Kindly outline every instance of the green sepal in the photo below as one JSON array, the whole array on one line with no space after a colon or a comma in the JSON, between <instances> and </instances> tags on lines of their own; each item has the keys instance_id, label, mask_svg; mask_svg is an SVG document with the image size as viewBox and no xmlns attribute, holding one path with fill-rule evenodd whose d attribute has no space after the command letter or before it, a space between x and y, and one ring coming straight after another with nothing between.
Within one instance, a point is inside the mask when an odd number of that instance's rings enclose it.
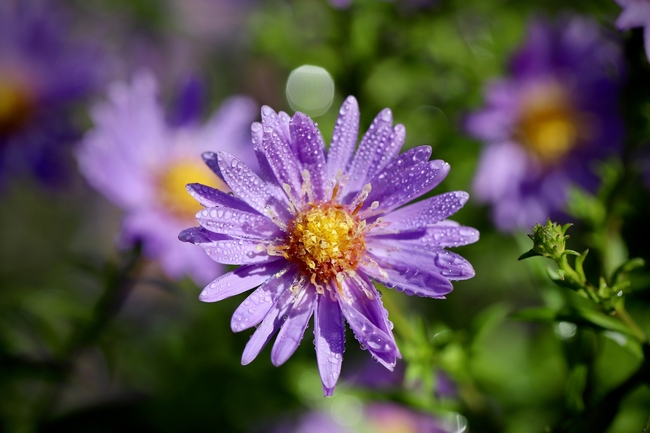
<instances>
[{"instance_id":1,"label":"green sepal","mask_svg":"<svg viewBox=\"0 0 650 433\"><path fill-rule=\"evenodd\" d=\"M583 268L583 264L590 249L586 249L582 254L577 257L576 257L574 265L575 271L577 272L581 279L581 281L585 282L586 280L586 276Z\"/></svg>"},{"instance_id":2,"label":"green sepal","mask_svg":"<svg viewBox=\"0 0 650 433\"><path fill-rule=\"evenodd\" d=\"M538 253L532 249L528 251L519 256L518 260L522 260L533 257L542 256L542 254Z\"/></svg>"}]
</instances>

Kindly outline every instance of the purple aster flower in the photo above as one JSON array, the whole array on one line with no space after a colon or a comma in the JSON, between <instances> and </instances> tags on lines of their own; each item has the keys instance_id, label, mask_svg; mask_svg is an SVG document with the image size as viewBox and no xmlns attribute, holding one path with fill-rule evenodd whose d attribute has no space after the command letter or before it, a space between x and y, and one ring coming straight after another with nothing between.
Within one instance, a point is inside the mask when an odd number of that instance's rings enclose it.
<instances>
[{"instance_id":1,"label":"purple aster flower","mask_svg":"<svg viewBox=\"0 0 650 433\"><path fill-rule=\"evenodd\" d=\"M212 186L225 195L231 190L214 176L197 155L209 149L228 149L245 160L254 160L254 152L248 152L248 127L254 116L255 106L248 98L236 97L225 102L219 111L202 126L197 119L191 120L192 113L196 114L192 101L197 101L195 83L191 82L180 97L173 124L166 121L165 113L158 100L157 83L150 73L141 73L134 78L132 84L114 83L109 90L109 100L95 107L92 113L95 127L88 132L77 151L80 170L90 184L126 212L122 227L124 241L142 240L146 256L159 261L166 273L173 278L189 275L202 285L215 276L215 265L201 251L178 242L175 234L194 221L194 215L201 207L186 192L184 186L190 182L202 182Z\"/></svg>"},{"instance_id":2,"label":"purple aster flower","mask_svg":"<svg viewBox=\"0 0 650 433\"><path fill-rule=\"evenodd\" d=\"M47 185L64 177L68 167L65 163L69 156L70 145L78 138L78 133L69 119L68 110L70 103L85 97L98 86L102 62L97 50L86 43L73 41L65 31L66 21L59 10L37 1L0 1L0 175L10 170L16 174L27 171L35 173Z\"/></svg>"},{"instance_id":3,"label":"purple aster flower","mask_svg":"<svg viewBox=\"0 0 650 433\"><path fill-rule=\"evenodd\" d=\"M643 27L644 41L647 58L650 60L650 0L615 0L623 9L623 10L617 20L616 25L621 31L637 27Z\"/></svg>"},{"instance_id":4,"label":"purple aster flower","mask_svg":"<svg viewBox=\"0 0 650 433\"><path fill-rule=\"evenodd\" d=\"M536 222L560 218L569 185L576 184L593 191L599 182L594 172L594 163L616 153L620 147L623 129L618 110L621 58L619 46L603 38L596 23L583 18L561 19L555 26L543 21L536 21L530 26L526 43L514 56L511 68L512 76L492 81L486 90L486 108L469 116L466 125L468 132L486 143L474 180L474 190L476 198L493 206L493 219L498 228L505 231L521 228L528 228Z\"/></svg>"},{"instance_id":5,"label":"purple aster flower","mask_svg":"<svg viewBox=\"0 0 650 433\"><path fill-rule=\"evenodd\" d=\"M444 248L476 242L479 232L446 219L464 205L469 194L459 191L435 196L404 207L407 203L427 193L442 181L449 171L449 165L441 160L430 161L431 147L420 146L399 154L405 138L405 127L394 125L391 111L385 108L374 120L355 153L359 124L359 112L356 100L350 96L341 108L328 152L317 125L307 116L297 111L293 117L265 106L262 110L262 123L252 124L253 143L261 170L260 178L238 158L225 152L204 154L204 159L235 194L229 195L200 184L188 184L188 190L205 208L196 215L201 226L184 230L179 236L180 240L201 246L217 262L243 266L214 280L200 294L201 301L215 302L259 286L234 313L230 326L236 332L259 325L244 350L242 364L250 363L278 330L271 354L272 363L280 366L294 353L313 314L316 355L325 395L331 395L340 373L344 342L344 318L356 337L380 364L391 370L400 356L380 295L371 280L413 295L442 298L453 289L450 280L468 279L474 275L473 267L460 256Z\"/></svg>"}]
</instances>

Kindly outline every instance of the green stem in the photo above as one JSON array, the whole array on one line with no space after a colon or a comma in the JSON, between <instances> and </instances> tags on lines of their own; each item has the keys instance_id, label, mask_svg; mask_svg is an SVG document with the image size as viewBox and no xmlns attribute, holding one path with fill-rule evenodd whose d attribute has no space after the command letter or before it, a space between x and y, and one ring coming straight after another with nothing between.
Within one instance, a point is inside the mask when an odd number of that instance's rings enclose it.
<instances>
[{"instance_id":1,"label":"green stem","mask_svg":"<svg viewBox=\"0 0 650 433\"><path fill-rule=\"evenodd\" d=\"M644 344L648 342L648 338L645 333L636 323L626 310L622 301L615 304L615 314L622 322L626 324L635 335L640 342Z\"/></svg>"}]
</instances>

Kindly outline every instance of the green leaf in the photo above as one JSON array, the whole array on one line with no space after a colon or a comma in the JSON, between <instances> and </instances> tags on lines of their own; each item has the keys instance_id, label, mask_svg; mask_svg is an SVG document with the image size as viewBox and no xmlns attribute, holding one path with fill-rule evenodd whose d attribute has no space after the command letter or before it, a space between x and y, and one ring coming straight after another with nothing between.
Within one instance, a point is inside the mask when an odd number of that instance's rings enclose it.
<instances>
[{"instance_id":1,"label":"green leaf","mask_svg":"<svg viewBox=\"0 0 650 433\"><path fill-rule=\"evenodd\" d=\"M565 321L574 323L579 326L584 326L599 330L611 331L618 332L627 336L634 337L633 332L622 322L613 317L607 315L597 311L581 307L565 308L557 310L547 307L538 307L519 311L510 315L510 318L517 320L527 321L546 322Z\"/></svg>"},{"instance_id":2,"label":"green leaf","mask_svg":"<svg viewBox=\"0 0 650 433\"><path fill-rule=\"evenodd\" d=\"M627 335L618 332L612 331L604 331L603 335L609 339L615 342L641 360L644 358L642 346L636 339L628 337Z\"/></svg>"}]
</instances>

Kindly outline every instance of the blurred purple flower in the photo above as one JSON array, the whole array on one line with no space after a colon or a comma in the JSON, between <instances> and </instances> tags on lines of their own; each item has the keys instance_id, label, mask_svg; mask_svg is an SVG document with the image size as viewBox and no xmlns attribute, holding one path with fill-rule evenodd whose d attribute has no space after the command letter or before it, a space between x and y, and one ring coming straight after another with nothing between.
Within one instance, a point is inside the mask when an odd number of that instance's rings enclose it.
<instances>
[{"instance_id":1,"label":"blurred purple flower","mask_svg":"<svg viewBox=\"0 0 650 433\"><path fill-rule=\"evenodd\" d=\"M650 0L615 0L623 9L623 10L617 20L616 25L621 31L637 27L644 27L644 32L643 30L646 55L650 61Z\"/></svg>"},{"instance_id":2,"label":"blurred purple flower","mask_svg":"<svg viewBox=\"0 0 650 433\"><path fill-rule=\"evenodd\" d=\"M46 184L54 184L63 179L68 168L70 146L78 137L78 132L72 124L69 114L70 103L80 100L98 87L102 68L102 59L98 50L87 43L73 41L66 32L67 21L61 10L39 1L0 1L0 178L9 171L16 175L31 172Z\"/></svg>"},{"instance_id":3,"label":"blurred purple flower","mask_svg":"<svg viewBox=\"0 0 650 433\"><path fill-rule=\"evenodd\" d=\"M223 191L229 191L226 185L213 176L198 155L207 150L228 149L244 160L253 161L254 155L248 143L248 126L254 117L255 106L249 99L241 97L230 98L203 126L199 122L197 110L194 106L197 102L195 85L191 82L180 97L173 125L166 121L164 112L157 98L158 94L156 79L150 73L139 73L130 84L114 83L109 89L109 101L95 107L91 114L96 126L87 133L77 151L80 170L91 185L126 212L122 230L123 241L131 243L141 239L146 256L159 261L166 273L173 279L188 275L201 284L208 282L220 270L199 250L178 242L175 234L194 221L195 215L201 208L186 192L185 185L191 182L203 182Z\"/></svg>"},{"instance_id":4,"label":"blurred purple flower","mask_svg":"<svg viewBox=\"0 0 650 433\"><path fill-rule=\"evenodd\" d=\"M590 20L575 17L559 20L554 26L544 21L535 21L530 26L526 43L515 55L511 67L512 76L490 82L486 92L486 108L469 116L466 123L467 132L486 143L479 163L473 187L477 199L493 206L493 220L498 228L505 231L532 226L536 222L561 217L568 187L574 183L592 191L599 181L594 173L594 162L616 153L621 145L623 129L618 107L621 66L621 54L618 46L602 37L598 25Z\"/></svg>"},{"instance_id":5,"label":"blurred purple flower","mask_svg":"<svg viewBox=\"0 0 650 433\"><path fill-rule=\"evenodd\" d=\"M361 413L355 414L352 410L345 419L337 419L336 415L320 411L311 411L296 421L286 423L272 431L276 433L360 433L364 432L381 433L447 433L463 431L447 425L453 423L447 423L423 413L416 412L396 404L390 403L369 403L360 407ZM350 416L359 418L358 420L350 419Z\"/></svg>"},{"instance_id":6,"label":"blurred purple flower","mask_svg":"<svg viewBox=\"0 0 650 433\"><path fill-rule=\"evenodd\" d=\"M378 292L370 279L413 295L441 298L452 290L451 280L467 279L475 274L467 260L443 248L471 243L478 239L478 231L445 219L462 207L469 197L461 191L442 194L399 209L410 201L427 193L442 181L449 171L449 165L441 160L430 161L431 147L421 146L398 155L406 136L403 125L393 126L392 112L387 108L377 116L354 154L359 127L359 112L356 100L350 96L342 106L327 156L323 139L315 123L299 111L292 118L267 106L262 108L262 123L252 124L253 141L263 177L258 177L240 160L225 152L204 154L206 161L235 193L231 196L201 185L190 185L188 189L206 208L196 216L202 227L186 229L179 236L180 240L202 246L211 258L219 263L244 265L208 284L199 297L203 302L215 302L259 286L234 313L230 326L236 332L259 325L244 350L242 364L250 363L279 329L271 354L273 365L281 365L295 352L313 313L316 354L325 395L331 395L340 373L344 342L344 317L359 341L386 368L393 369L400 354Z\"/></svg>"}]
</instances>

